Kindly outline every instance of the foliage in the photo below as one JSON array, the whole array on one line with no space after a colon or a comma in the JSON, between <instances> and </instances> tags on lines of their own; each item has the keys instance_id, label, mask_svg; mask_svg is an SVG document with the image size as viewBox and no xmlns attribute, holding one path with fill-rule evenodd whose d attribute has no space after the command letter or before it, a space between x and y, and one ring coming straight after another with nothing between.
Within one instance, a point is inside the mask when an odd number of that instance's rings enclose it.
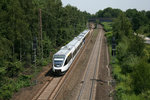
<instances>
[{"instance_id":1,"label":"foliage","mask_svg":"<svg viewBox=\"0 0 150 100\"><path fill-rule=\"evenodd\" d=\"M7 79L4 80L7 81L6 83L1 86L0 93L0 99L3 100L9 100L13 93L17 91L21 88L23 87L30 86L30 82L31 76L25 75L21 75L17 80Z\"/></svg>"},{"instance_id":2,"label":"foliage","mask_svg":"<svg viewBox=\"0 0 150 100\"><path fill-rule=\"evenodd\" d=\"M95 15L96 17L109 18L116 18L118 15L119 17L119 15L122 11L119 9L114 9L110 7L107 7L109 8L105 8L104 10L99 10Z\"/></svg>"},{"instance_id":3,"label":"foliage","mask_svg":"<svg viewBox=\"0 0 150 100\"><path fill-rule=\"evenodd\" d=\"M0 99L9 99L14 92L19 89L25 86L30 86L30 79L26 75L30 75L34 74L32 70L36 70L42 68L39 66L44 66L49 64L51 62L52 56L59 48L67 43L71 40L86 28L87 21L90 14L86 12L82 12L75 7L68 5L65 7L62 6L61 0L1 0L0 3L0 60ZM40 25L40 9L41 11L41 19L42 21ZM30 69L30 72L26 72L25 73L26 69ZM42 28L42 35L40 32Z\"/></svg>"},{"instance_id":4,"label":"foliage","mask_svg":"<svg viewBox=\"0 0 150 100\"><path fill-rule=\"evenodd\" d=\"M141 93L149 90L149 84L150 80L148 78L150 72L149 68L150 68L148 63L147 62L147 58L146 58L142 60L141 58L145 57L144 54L144 50L145 46L144 42L142 38L137 36L133 36L132 31L131 25L127 24L130 21L123 21L127 18L123 18L122 14L120 18L119 16L115 23L117 23L118 24L113 24L120 26L118 29L114 26L114 32L119 33L117 34L113 34L118 37L119 37L117 41L118 42L117 49L117 56L116 56L119 61L118 65L117 63L118 68L120 68L120 71L118 72L115 71L117 69L114 69L114 75L117 75L118 79L119 77L119 81L117 80L119 83L117 86L118 88L119 84L126 84L121 86L119 89L116 89L116 97L118 100L129 99L136 99L143 100L146 98L142 96L141 97ZM124 77L122 76L126 76L127 77ZM128 84L128 86L125 85ZM115 73L119 73L117 74ZM146 78L147 76L147 80ZM144 81L145 80L147 81ZM125 87L127 88L124 88ZM132 94L134 95L131 95Z\"/></svg>"},{"instance_id":5,"label":"foliage","mask_svg":"<svg viewBox=\"0 0 150 100\"><path fill-rule=\"evenodd\" d=\"M141 60L136 64L133 66L134 70L135 71L131 74L132 80L133 78L132 83L135 93L139 94L140 93L150 90L150 86L149 81L150 83L150 76L149 78L150 74L150 64L149 64L144 60L146 59L143 59Z\"/></svg>"},{"instance_id":6,"label":"foliage","mask_svg":"<svg viewBox=\"0 0 150 100\"><path fill-rule=\"evenodd\" d=\"M11 78L19 76L19 73L23 70L22 63L18 61L19 62L13 62L15 63L9 62L8 61L7 65L6 69L8 77L13 77Z\"/></svg>"},{"instance_id":7,"label":"foliage","mask_svg":"<svg viewBox=\"0 0 150 100\"><path fill-rule=\"evenodd\" d=\"M100 23L102 24L105 31L108 32L112 30L112 29L111 25L112 27L112 22L102 22L104 23Z\"/></svg>"},{"instance_id":8,"label":"foliage","mask_svg":"<svg viewBox=\"0 0 150 100\"><path fill-rule=\"evenodd\" d=\"M131 38L132 34L133 34L132 27L132 26L129 20L124 13L120 13L120 17L119 15L118 17L114 22L113 27L113 31L115 38L116 36L117 42L118 42L122 40L122 37L127 36L125 37Z\"/></svg>"},{"instance_id":9,"label":"foliage","mask_svg":"<svg viewBox=\"0 0 150 100\"><path fill-rule=\"evenodd\" d=\"M133 28L134 32L135 31L139 30L137 31L141 30L142 33L139 34L150 33L150 29L149 31L150 28L147 27L150 25L149 17L150 19L149 14L150 16L149 11L145 12L147 11L138 11L135 9L129 9L125 12L127 16L131 21Z\"/></svg>"},{"instance_id":10,"label":"foliage","mask_svg":"<svg viewBox=\"0 0 150 100\"><path fill-rule=\"evenodd\" d=\"M132 54L138 56L142 56L143 55L143 51L145 47L144 40L141 38L137 36L136 37L131 39L129 50L130 54Z\"/></svg>"},{"instance_id":11,"label":"foliage","mask_svg":"<svg viewBox=\"0 0 150 100\"><path fill-rule=\"evenodd\" d=\"M144 98L146 99L144 100L149 100L150 98L150 90L144 92L140 95Z\"/></svg>"},{"instance_id":12,"label":"foliage","mask_svg":"<svg viewBox=\"0 0 150 100\"><path fill-rule=\"evenodd\" d=\"M123 36L121 41L118 43L117 48L117 57L120 61L121 60L129 54L126 52L128 48L129 44L129 39L125 36Z\"/></svg>"},{"instance_id":13,"label":"foliage","mask_svg":"<svg viewBox=\"0 0 150 100\"><path fill-rule=\"evenodd\" d=\"M144 40L140 37L133 35L133 33L134 27L131 26L135 24L133 24L131 19L130 19L125 16L132 18L136 11L133 13L131 9L131 12L129 10L127 15L124 14L126 13L121 13L119 17L114 21L112 25L113 35L110 35L111 31L111 30L107 32L105 36L106 36L109 42L108 42L110 47L108 48L112 49L111 48L112 43L111 40L114 35L116 37L117 49L117 54L115 57L111 57L112 60L110 64L111 64L113 71L113 76L116 81L115 95L114 96L115 100L149 100L149 93L150 87L149 85L150 81L149 77L150 71L149 53L150 55L149 49L149 45L145 45L144 42ZM142 26L142 23L136 32L141 32L139 31L146 33L148 32L148 26L150 25L144 26Z\"/></svg>"},{"instance_id":14,"label":"foliage","mask_svg":"<svg viewBox=\"0 0 150 100\"><path fill-rule=\"evenodd\" d=\"M129 95L124 94L123 96L122 94L122 99L120 100L144 100L144 98L138 95L132 94L127 94Z\"/></svg>"}]
</instances>

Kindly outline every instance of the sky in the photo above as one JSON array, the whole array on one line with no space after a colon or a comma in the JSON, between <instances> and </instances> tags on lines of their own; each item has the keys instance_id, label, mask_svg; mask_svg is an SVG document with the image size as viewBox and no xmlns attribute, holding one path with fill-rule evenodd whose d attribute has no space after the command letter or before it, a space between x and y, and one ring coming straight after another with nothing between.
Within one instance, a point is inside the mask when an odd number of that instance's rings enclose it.
<instances>
[{"instance_id":1,"label":"sky","mask_svg":"<svg viewBox=\"0 0 150 100\"><path fill-rule=\"evenodd\" d=\"M86 11L92 14L95 14L97 11L102 10L108 7L117 8L121 9L121 10L125 11L130 8L131 9L136 8L136 9L141 11L142 10L146 10L146 11L150 10L150 0L62 0L63 6L67 6L65 5L69 4L73 6L75 6L82 11Z\"/></svg>"}]
</instances>

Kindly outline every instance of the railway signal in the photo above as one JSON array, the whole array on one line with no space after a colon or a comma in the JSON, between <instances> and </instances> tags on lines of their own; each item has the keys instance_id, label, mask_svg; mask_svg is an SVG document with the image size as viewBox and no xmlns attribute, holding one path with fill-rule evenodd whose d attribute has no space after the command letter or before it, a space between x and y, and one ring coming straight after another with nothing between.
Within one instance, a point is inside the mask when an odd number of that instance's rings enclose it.
<instances>
[{"instance_id":1,"label":"railway signal","mask_svg":"<svg viewBox=\"0 0 150 100\"><path fill-rule=\"evenodd\" d=\"M113 35L112 40L112 56L116 56L116 46L115 37Z\"/></svg>"}]
</instances>

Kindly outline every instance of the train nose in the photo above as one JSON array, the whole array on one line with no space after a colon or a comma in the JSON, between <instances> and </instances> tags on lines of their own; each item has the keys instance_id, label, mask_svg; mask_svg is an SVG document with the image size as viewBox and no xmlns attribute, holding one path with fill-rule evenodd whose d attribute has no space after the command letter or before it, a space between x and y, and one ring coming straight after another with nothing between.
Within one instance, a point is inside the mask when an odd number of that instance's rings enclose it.
<instances>
[{"instance_id":1,"label":"train nose","mask_svg":"<svg viewBox=\"0 0 150 100\"><path fill-rule=\"evenodd\" d=\"M61 64L57 64L57 65L54 66L56 67L61 67Z\"/></svg>"}]
</instances>

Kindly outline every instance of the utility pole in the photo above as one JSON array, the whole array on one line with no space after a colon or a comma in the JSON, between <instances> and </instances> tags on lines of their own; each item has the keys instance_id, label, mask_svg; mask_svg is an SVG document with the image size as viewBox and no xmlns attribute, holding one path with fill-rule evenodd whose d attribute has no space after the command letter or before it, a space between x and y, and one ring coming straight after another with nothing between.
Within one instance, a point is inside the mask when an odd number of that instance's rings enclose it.
<instances>
[{"instance_id":1,"label":"utility pole","mask_svg":"<svg viewBox=\"0 0 150 100\"><path fill-rule=\"evenodd\" d=\"M41 9L39 9L39 20L40 28L39 26L40 32L39 31L40 39L40 47L41 57L43 60L43 48L42 39L43 41L42 34L42 20Z\"/></svg>"}]
</instances>

